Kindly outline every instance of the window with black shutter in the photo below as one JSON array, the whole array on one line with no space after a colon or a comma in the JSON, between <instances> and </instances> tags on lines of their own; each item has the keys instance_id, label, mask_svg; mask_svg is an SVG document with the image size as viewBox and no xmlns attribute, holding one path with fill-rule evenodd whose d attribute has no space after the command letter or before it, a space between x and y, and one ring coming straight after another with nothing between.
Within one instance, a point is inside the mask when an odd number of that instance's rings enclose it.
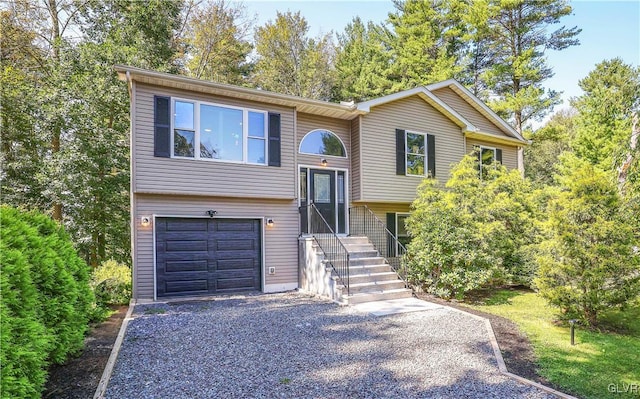
<instances>
[{"instance_id":1,"label":"window with black shutter","mask_svg":"<svg viewBox=\"0 0 640 399\"><path fill-rule=\"evenodd\" d=\"M409 176L434 177L436 172L435 167L435 136L430 134L421 133L396 129L396 174Z\"/></svg>"},{"instance_id":2,"label":"window with black shutter","mask_svg":"<svg viewBox=\"0 0 640 399\"><path fill-rule=\"evenodd\" d=\"M154 156L159 157L171 157L170 116L170 109L171 101L170 97L158 96L154 96Z\"/></svg>"}]
</instances>

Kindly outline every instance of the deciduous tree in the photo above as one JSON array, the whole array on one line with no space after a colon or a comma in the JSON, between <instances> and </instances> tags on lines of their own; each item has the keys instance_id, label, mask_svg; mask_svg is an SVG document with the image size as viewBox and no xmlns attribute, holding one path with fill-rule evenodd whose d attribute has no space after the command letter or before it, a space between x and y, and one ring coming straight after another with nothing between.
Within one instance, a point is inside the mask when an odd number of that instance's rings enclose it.
<instances>
[{"instance_id":1,"label":"deciduous tree","mask_svg":"<svg viewBox=\"0 0 640 399\"><path fill-rule=\"evenodd\" d=\"M246 17L245 10L242 5L224 0L212 0L200 4L191 14L185 30L186 34L185 41L188 47L188 57L186 64L188 74L197 78L238 85L246 85L251 67L248 57L253 47L248 38L251 21Z\"/></svg>"},{"instance_id":2,"label":"deciduous tree","mask_svg":"<svg viewBox=\"0 0 640 399\"><path fill-rule=\"evenodd\" d=\"M299 12L293 13L289 12L283 13L278 12L275 21L270 21L256 29L254 38L257 55L257 59L252 79L254 85L260 88L281 93L316 99L328 100L331 96L334 78L334 70L332 64L335 52L334 47L330 34L322 35L316 38L307 38L309 28L306 20Z\"/></svg>"},{"instance_id":3,"label":"deciduous tree","mask_svg":"<svg viewBox=\"0 0 640 399\"><path fill-rule=\"evenodd\" d=\"M571 150L571 144L576 134L576 124L577 114L574 108L556 112L544 126L532 133L526 133L526 138L532 140L532 144L524 148L525 170L525 175L535 183L539 185L553 185L556 171L556 166L559 161L559 157L563 152Z\"/></svg>"}]
</instances>

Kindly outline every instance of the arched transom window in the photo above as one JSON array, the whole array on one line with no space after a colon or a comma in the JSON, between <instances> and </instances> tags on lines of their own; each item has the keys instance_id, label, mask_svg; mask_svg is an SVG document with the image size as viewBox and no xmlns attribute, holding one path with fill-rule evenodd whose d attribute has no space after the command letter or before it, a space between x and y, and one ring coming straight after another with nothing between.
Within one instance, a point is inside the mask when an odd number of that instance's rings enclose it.
<instances>
[{"instance_id":1,"label":"arched transom window","mask_svg":"<svg viewBox=\"0 0 640 399\"><path fill-rule=\"evenodd\" d=\"M299 150L300 153L325 155L342 157L346 157L346 150L344 144L338 136L329 130L319 129L311 131L305 135L301 142Z\"/></svg>"}]
</instances>

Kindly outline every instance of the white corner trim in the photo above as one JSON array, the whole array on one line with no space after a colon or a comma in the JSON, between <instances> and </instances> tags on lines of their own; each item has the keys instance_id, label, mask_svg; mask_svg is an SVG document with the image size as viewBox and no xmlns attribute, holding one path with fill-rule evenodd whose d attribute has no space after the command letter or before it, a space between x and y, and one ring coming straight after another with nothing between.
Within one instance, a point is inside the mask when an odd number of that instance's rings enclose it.
<instances>
[{"instance_id":1,"label":"white corner trim","mask_svg":"<svg viewBox=\"0 0 640 399\"><path fill-rule=\"evenodd\" d=\"M298 288L298 283L296 282L295 283L291 283L269 284L265 284L263 290L264 293L272 293L290 291L294 290Z\"/></svg>"}]
</instances>

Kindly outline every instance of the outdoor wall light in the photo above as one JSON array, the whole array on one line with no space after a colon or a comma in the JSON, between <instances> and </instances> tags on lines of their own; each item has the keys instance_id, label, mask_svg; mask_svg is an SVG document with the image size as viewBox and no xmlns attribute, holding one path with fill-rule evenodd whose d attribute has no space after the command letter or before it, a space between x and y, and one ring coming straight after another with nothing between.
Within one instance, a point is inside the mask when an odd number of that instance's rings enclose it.
<instances>
[{"instance_id":1,"label":"outdoor wall light","mask_svg":"<svg viewBox=\"0 0 640 399\"><path fill-rule=\"evenodd\" d=\"M321 165L323 166L327 166L328 164L328 163L327 159L323 159L325 158L321 159Z\"/></svg>"},{"instance_id":2,"label":"outdoor wall light","mask_svg":"<svg viewBox=\"0 0 640 399\"><path fill-rule=\"evenodd\" d=\"M267 218L266 221L266 225L269 227L273 227L275 223L273 218Z\"/></svg>"},{"instance_id":3,"label":"outdoor wall light","mask_svg":"<svg viewBox=\"0 0 640 399\"><path fill-rule=\"evenodd\" d=\"M144 227L148 227L151 223L151 218L148 216L142 216L140 220L141 226Z\"/></svg>"},{"instance_id":4,"label":"outdoor wall light","mask_svg":"<svg viewBox=\"0 0 640 399\"><path fill-rule=\"evenodd\" d=\"M207 213L209 217L213 218L217 213L217 211L215 210L207 210L206 213Z\"/></svg>"}]
</instances>

